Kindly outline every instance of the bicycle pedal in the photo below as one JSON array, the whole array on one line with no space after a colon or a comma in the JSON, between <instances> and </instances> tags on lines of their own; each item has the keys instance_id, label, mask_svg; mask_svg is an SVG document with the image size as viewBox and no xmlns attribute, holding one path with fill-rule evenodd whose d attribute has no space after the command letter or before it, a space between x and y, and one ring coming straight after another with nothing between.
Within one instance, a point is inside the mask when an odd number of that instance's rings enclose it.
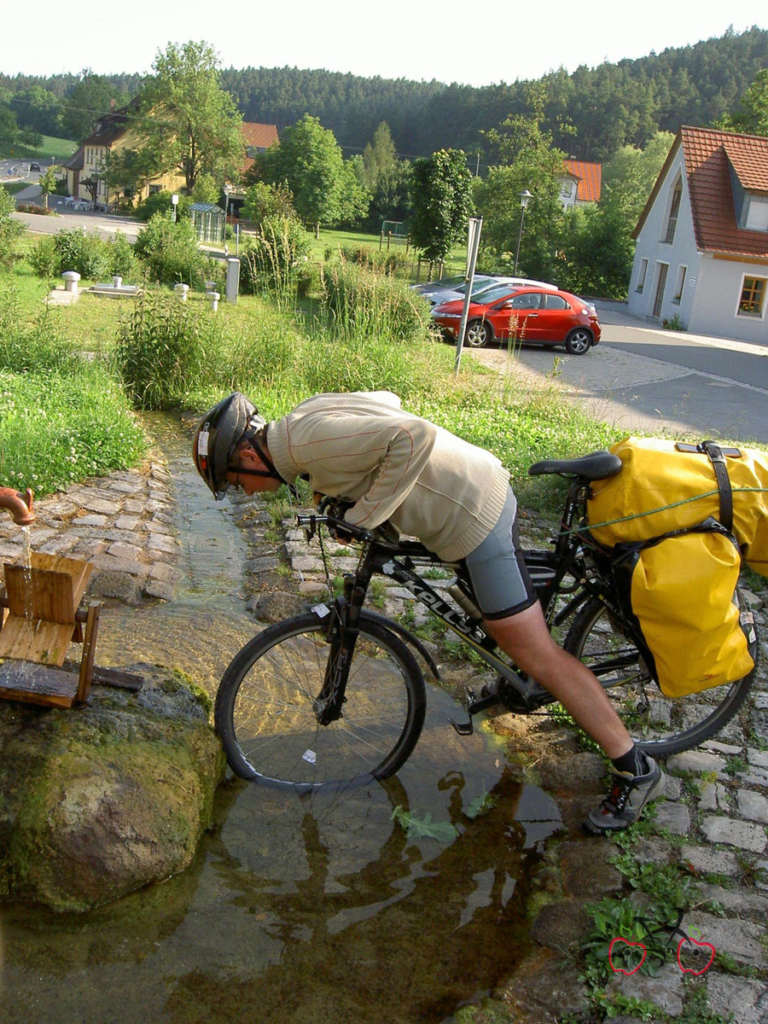
<instances>
[{"instance_id":1,"label":"bicycle pedal","mask_svg":"<svg viewBox=\"0 0 768 1024\"><path fill-rule=\"evenodd\" d=\"M451 719L451 724L459 735L472 735L473 729L472 715L499 702L494 686L484 686L479 696L470 687L465 690L464 708L467 714L467 722L457 722Z\"/></svg>"},{"instance_id":2,"label":"bicycle pedal","mask_svg":"<svg viewBox=\"0 0 768 1024\"><path fill-rule=\"evenodd\" d=\"M466 722L458 722L452 719L451 720L451 724L454 729L459 735L464 736L472 735L474 731L472 719L469 717Z\"/></svg>"}]
</instances>

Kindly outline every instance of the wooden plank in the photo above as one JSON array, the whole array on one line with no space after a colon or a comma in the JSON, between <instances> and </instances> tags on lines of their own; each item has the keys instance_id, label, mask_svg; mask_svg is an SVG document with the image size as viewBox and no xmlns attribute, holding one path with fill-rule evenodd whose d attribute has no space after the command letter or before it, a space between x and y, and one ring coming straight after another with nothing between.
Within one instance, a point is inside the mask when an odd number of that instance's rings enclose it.
<instances>
[{"instance_id":1,"label":"wooden plank","mask_svg":"<svg viewBox=\"0 0 768 1024\"><path fill-rule=\"evenodd\" d=\"M17 565L5 565L6 589L11 615L21 618L36 619L59 623L74 622L75 608L72 577L65 573L37 569L29 570Z\"/></svg>"},{"instance_id":2,"label":"wooden plank","mask_svg":"<svg viewBox=\"0 0 768 1024\"><path fill-rule=\"evenodd\" d=\"M13 661L0 662L0 699L14 700L41 705L68 708L72 706L76 696L78 680L76 674L56 668L35 664L30 661Z\"/></svg>"},{"instance_id":3,"label":"wooden plank","mask_svg":"<svg viewBox=\"0 0 768 1024\"><path fill-rule=\"evenodd\" d=\"M84 703L90 690L92 679L95 649L100 609L100 605L95 602L89 606L83 648L76 699L77 703Z\"/></svg>"},{"instance_id":4,"label":"wooden plank","mask_svg":"<svg viewBox=\"0 0 768 1024\"><path fill-rule=\"evenodd\" d=\"M134 691L142 689L144 681L142 676L120 669L93 665L93 684L114 687ZM80 663L67 659L62 666L62 670L79 673Z\"/></svg>"},{"instance_id":5,"label":"wooden plank","mask_svg":"<svg viewBox=\"0 0 768 1024\"><path fill-rule=\"evenodd\" d=\"M74 622L75 614L92 572L92 565L81 560L39 552L32 552L30 568L17 563L5 563L5 575L8 607L13 615L42 619L52 622Z\"/></svg>"},{"instance_id":6,"label":"wooden plank","mask_svg":"<svg viewBox=\"0 0 768 1024\"><path fill-rule=\"evenodd\" d=\"M46 665L62 665L68 649L72 633L72 623L65 624L49 623L42 620L29 620L10 615L0 633L0 656L33 661Z\"/></svg>"}]
</instances>

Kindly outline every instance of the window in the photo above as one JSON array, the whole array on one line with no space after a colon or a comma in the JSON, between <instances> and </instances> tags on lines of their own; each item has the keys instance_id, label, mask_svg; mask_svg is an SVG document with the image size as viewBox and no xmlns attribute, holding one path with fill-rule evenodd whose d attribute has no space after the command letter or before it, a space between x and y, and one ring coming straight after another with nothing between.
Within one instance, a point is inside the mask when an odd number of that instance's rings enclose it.
<instances>
[{"instance_id":1,"label":"window","mask_svg":"<svg viewBox=\"0 0 768 1024\"><path fill-rule=\"evenodd\" d=\"M762 317L763 313L766 291L766 278L745 276L743 281L740 299L737 311L737 315L743 316Z\"/></svg>"},{"instance_id":2,"label":"window","mask_svg":"<svg viewBox=\"0 0 768 1024\"><path fill-rule=\"evenodd\" d=\"M158 193L162 191L162 186L159 184L150 184L148 188L148 194L153 195Z\"/></svg>"},{"instance_id":3,"label":"window","mask_svg":"<svg viewBox=\"0 0 768 1024\"><path fill-rule=\"evenodd\" d=\"M543 300L543 307L552 310L561 310L569 308L568 304L561 296L555 295L542 296Z\"/></svg>"},{"instance_id":4,"label":"window","mask_svg":"<svg viewBox=\"0 0 768 1024\"><path fill-rule=\"evenodd\" d=\"M540 308L541 296L539 293L523 293L525 294L515 296L509 301L504 304L505 308L520 309L533 309Z\"/></svg>"},{"instance_id":5,"label":"window","mask_svg":"<svg viewBox=\"0 0 768 1024\"><path fill-rule=\"evenodd\" d=\"M666 243L672 243L674 239L679 212L682 190L682 183L679 177L673 189L673 191L665 236L663 240Z\"/></svg>"},{"instance_id":6,"label":"window","mask_svg":"<svg viewBox=\"0 0 768 1024\"><path fill-rule=\"evenodd\" d=\"M754 196L750 196L748 203L745 222L743 226L748 230L764 231L768 231L768 199Z\"/></svg>"},{"instance_id":7,"label":"window","mask_svg":"<svg viewBox=\"0 0 768 1024\"><path fill-rule=\"evenodd\" d=\"M686 279L687 267L683 265L681 265L678 272L678 278L674 296L672 301L677 304L680 304Z\"/></svg>"},{"instance_id":8,"label":"window","mask_svg":"<svg viewBox=\"0 0 768 1024\"><path fill-rule=\"evenodd\" d=\"M641 259L636 289L637 293L642 293L644 289L648 266L648 260L644 258Z\"/></svg>"}]
</instances>

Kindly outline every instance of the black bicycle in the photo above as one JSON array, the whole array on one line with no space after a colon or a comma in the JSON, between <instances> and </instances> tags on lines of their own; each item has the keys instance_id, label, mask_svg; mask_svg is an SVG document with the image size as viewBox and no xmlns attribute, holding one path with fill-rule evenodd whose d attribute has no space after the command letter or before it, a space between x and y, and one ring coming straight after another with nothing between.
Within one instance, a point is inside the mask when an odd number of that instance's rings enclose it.
<instances>
[{"instance_id":1,"label":"black bicycle","mask_svg":"<svg viewBox=\"0 0 768 1024\"><path fill-rule=\"evenodd\" d=\"M343 594L264 630L239 651L222 677L215 704L215 724L233 772L244 778L301 791L358 785L392 775L404 764L416 745L424 721L426 694L422 665L439 681L439 669L424 644L405 626L364 606L370 582L377 573L397 582L456 633L495 672L495 682L465 696L466 720L453 724L459 733L471 733L474 713L497 704L525 715L556 702L553 696L512 664L485 631L469 580L461 564L444 563L416 541L393 541L325 514L302 514L298 518L310 539L321 528L340 529L362 546L356 570L344 577ZM560 525L550 549L525 551L525 560L553 637L594 672L635 741L654 756L664 756L696 746L719 731L739 710L749 693L755 672L733 683L671 700L662 694L649 667L653 663L638 627L622 600L612 572L613 553L593 540L585 526L590 482L617 474L622 462L608 451L579 458L535 463L530 475L557 474L570 480ZM756 663L758 641L752 614L742 606L742 622ZM447 572L453 582L434 579Z\"/></svg>"}]
</instances>

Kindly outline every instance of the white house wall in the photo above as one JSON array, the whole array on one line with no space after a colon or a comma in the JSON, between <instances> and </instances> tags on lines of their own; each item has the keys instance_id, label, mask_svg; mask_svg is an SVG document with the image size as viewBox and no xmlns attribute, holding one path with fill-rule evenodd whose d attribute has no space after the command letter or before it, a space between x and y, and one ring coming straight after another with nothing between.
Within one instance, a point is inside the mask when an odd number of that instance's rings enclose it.
<instances>
[{"instance_id":1,"label":"white house wall","mask_svg":"<svg viewBox=\"0 0 768 1024\"><path fill-rule=\"evenodd\" d=\"M742 290L744 276L768 278L768 265L758 265L714 258L706 253L701 260L696 297L687 328L693 333L704 334L755 342L768 345L768 299L764 302L763 315L759 317L737 315L737 309Z\"/></svg>"},{"instance_id":2,"label":"white house wall","mask_svg":"<svg viewBox=\"0 0 768 1024\"><path fill-rule=\"evenodd\" d=\"M652 317L661 263L668 267L663 297L658 319L665 320L677 319L687 327L696 290L701 256L696 246L687 178L685 174L682 145L680 146L668 169L666 176L637 238L628 298L629 313L643 317ZM674 186L681 175L682 193L673 243L664 242ZM679 301L674 300L682 266L686 268L684 286ZM643 258L649 262L642 292L637 292Z\"/></svg>"}]
</instances>

